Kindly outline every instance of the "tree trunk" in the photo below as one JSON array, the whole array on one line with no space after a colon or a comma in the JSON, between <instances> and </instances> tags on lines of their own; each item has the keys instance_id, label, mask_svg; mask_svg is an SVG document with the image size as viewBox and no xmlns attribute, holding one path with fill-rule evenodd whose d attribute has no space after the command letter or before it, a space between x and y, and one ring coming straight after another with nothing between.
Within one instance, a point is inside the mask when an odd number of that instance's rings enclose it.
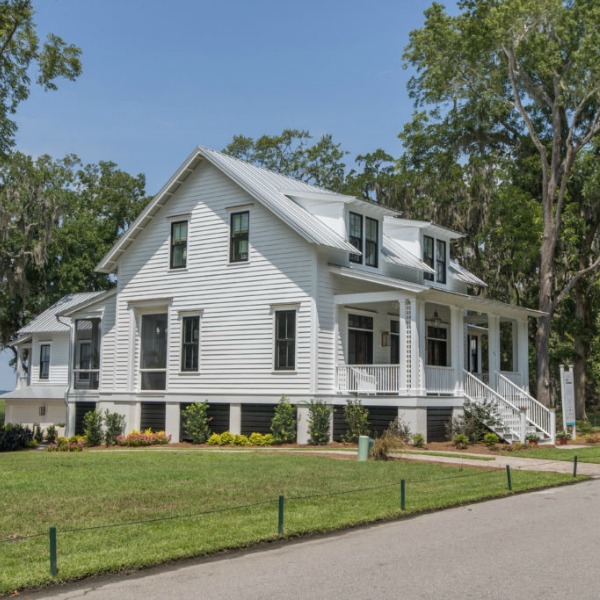
<instances>
[{"instance_id":1,"label":"tree trunk","mask_svg":"<svg viewBox=\"0 0 600 600\"><path fill-rule=\"evenodd\" d=\"M580 281L575 288L575 307L576 325L574 349L575 350L574 367L574 384L576 408L576 418L582 420L587 420L586 409L586 389L587 385L586 370L587 343L586 339L588 307L586 288L585 284Z\"/></svg>"}]
</instances>

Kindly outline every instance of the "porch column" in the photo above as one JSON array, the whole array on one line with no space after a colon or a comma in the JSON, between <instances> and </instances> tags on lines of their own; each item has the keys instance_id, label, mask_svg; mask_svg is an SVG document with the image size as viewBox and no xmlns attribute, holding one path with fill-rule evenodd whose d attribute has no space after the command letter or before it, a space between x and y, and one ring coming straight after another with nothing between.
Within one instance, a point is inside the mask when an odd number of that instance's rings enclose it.
<instances>
[{"instance_id":1,"label":"porch column","mask_svg":"<svg viewBox=\"0 0 600 600\"><path fill-rule=\"evenodd\" d=\"M451 363L453 367L455 375L455 392L460 393L463 388L463 378L465 342L464 337L464 311L461 307L450 306L451 318L450 332L451 344Z\"/></svg>"},{"instance_id":2,"label":"porch column","mask_svg":"<svg viewBox=\"0 0 600 600\"><path fill-rule=\"evenodd\" d=\"M421 371L419 341L420 337L417 325L418 313L417 301L413 298L406 297L402 297L399 301L399 310L401 326L400 345L400 352L402 368L400 375L400 381L401 393L408 395L417 395L421 393L422 382Z\"/></svg>"},{"instance_id":3,"label":"porch column","mask_svg":"<svg viewBox=\"0 0 600 600\"><path fill-rule=\"evenodd\" d=\"M516 323L517 333L516 331L517 346L515 368L522 376L521 386L524 390L529 391L529 373L528 350L529 341L528 334L528 322L527 317L517 319Z\"/></svg>"},{"instance_id":4,"label":"porch column","mask_svg":"<svg viewBox=\"0 0 600 600\"><path fill-rule=\"evenodd\" d=\"M426 377L425 373L426 351L426 339L427 335L426 331L425 312L425 300L417 300L415 313L416 321L415 329L416 347L415 367L417 375L415 388L417 395L426 396Z\"/></svg>"},{"instance_id":5,"label":"porch column","mask_svg":"<svg viewBox=\"0 0 600 600\"><path fill-rule=\"evenodd\" d=\"M500 328L499 324L500 320L497 315L488 314L488 354L489 376L489 386L494 389L496 388L497 384L496 379L497 375L496 374L500 372Z\"/></svg>"}]
</instances>

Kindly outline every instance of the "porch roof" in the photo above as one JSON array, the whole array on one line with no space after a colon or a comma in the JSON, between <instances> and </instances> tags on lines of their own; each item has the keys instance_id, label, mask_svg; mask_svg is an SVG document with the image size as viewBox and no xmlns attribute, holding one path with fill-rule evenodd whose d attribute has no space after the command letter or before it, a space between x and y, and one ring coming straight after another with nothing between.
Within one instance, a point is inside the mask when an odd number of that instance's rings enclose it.
<instances>
[{"instance_id":1,"label":"porch roof","mask_svg":"<svg viewBox=\"0 0 600 600\"><path fill-rule=\"evenodd\" d=\"M364 271L357 269L330 264L329 268L332 273L346 277L376 284L401 290L417 293L425 291L430 288L421 285L408 282L398 279Z\"/></svg>"},{"instance_id":2,"label":"porch roof","mask_svg":"<svg viewBox=\"0 0 600 600\"><path fill-rule=\"evenodd\" d=\"M520 306L510 304L480 296L472 296L447 290L435 289L429 288L419 296L428 301L443 303L460 307L478 312L483 312L495 314L502 316L512 316L517 317L529 316L537 318L547 315L544 312Z\"/></svg>"}]
</instances>

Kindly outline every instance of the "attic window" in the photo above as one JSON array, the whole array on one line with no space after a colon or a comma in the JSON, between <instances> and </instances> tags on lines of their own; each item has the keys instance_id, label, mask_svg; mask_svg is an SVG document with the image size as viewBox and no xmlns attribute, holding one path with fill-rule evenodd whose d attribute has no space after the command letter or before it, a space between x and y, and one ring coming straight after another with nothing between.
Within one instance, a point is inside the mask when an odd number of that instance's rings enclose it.
<instances>
[{"instance_id":1,"label":"attic window","mask_svg":"<svg viewBox=\"0 0 600 600\"><path fill-rule=\"evenodd\" d=\"M349 214L349 242L362 253L363 245L363 222L362 215L351 212ZM361 254L350 254L349 261L356 263L362 263L362 258Z\"/></svg>"},{"instance_id":2,"label":"attic window","mask_svg":"<svg viewBox=\"0 0 600 600\"><path fill-rule=\"evenodd\" d=\"M187 249L188 227L188 221L178 221L171 224L171 241L170 264L170 268L173 269L185 268L187 263Z\"/></svg>"},{"instance_id":3,"label":"attic window","mask_svg":"<svg viewBox=\"0 0 600 600\"><path fill-rule=\"evenodd\" d=\"M249 211L232 213L230 219L230 263L241 262L247 262L249 258Z\"/></svg>"}]
</instances>

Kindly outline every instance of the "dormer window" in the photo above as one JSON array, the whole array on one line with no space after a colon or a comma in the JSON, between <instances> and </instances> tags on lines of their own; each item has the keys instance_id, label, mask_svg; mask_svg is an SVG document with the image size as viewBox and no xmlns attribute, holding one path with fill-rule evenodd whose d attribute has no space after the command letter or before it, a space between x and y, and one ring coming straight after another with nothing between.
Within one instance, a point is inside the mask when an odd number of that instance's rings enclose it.
<instances>
[{"instance_id":1,"label":"dormer window","mask_svg":"<svg viewBox=\"0 0 600 600\"><path fill-rule=\"evenodd\" d=\"M372 267L378 268L379 244L379 222L375 219L368 217L364 217L364 227L363 224L363 216L359 214L350 212L349 215L349 242L363 254L350 254L349 260L354 263L363 264L363 255L364 257L364 265Z\"/></svg>"},{"instance_id":2,"label":"dormer window","mask_svg":"<svg viewBox=\"0 0 600 600\"><path fill-rule=\"evenodd\" d=\"M436 275L429 273L425 273L424 278L429 281L435 281L444 285L447 281L447 245L446 241L433 238L429 236L423 236L423 262L436 271Z\"/></svg>"},{"instance_id":3,"label":"dormer window","mask_svg":"<svg viewBox=\"0 0 600 600\"><path fill-rule=\"evenodd\" d=\"M362 215L350 212L349 215L349 240L351 244L361 252L363 248L363 222ZM362 258L361 254L350 254L349 261L355 263L362 264Z\"/></svg>"}]
</instances>

